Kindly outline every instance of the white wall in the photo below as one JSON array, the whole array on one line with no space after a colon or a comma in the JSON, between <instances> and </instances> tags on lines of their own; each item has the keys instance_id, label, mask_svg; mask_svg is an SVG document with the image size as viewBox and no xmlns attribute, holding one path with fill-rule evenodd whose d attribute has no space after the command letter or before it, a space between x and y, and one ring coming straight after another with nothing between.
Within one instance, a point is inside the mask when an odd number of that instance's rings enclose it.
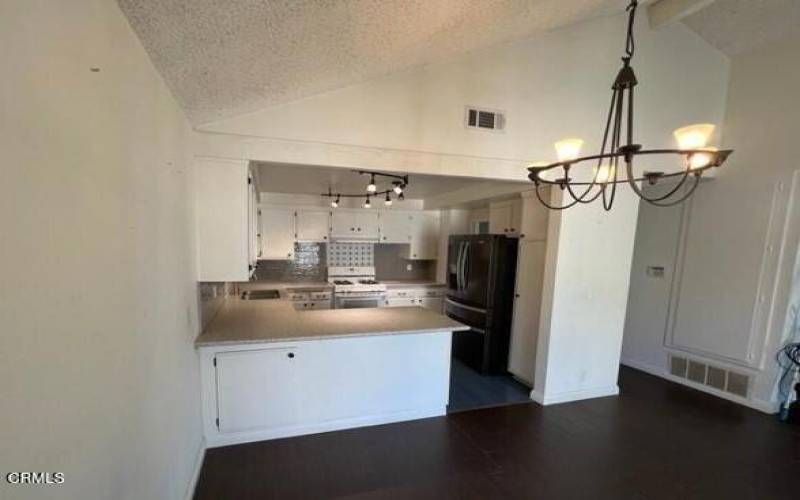
<instances>
[{"instance_id":1,"label":"white wall","mask_svg":"<svg viewBox=\"0 0 800 500\"><path fill-rule=\"evenodd\" d=\"M605 212L601 204L580 205L564 211L551 211L548 222L547 247L534 388L530 396L543 405L618 394L617 380L625 318L638 208L638 199L630 189L618 190L612 211ZM562 205L560 190L552 189L553 204Z\"/></svg>"},{"instance_id":2,"label":"white wall","mask_svg":"<svg viewBox=\"0 0 800 500\"><path fill-rule=\"evenodd\" d=\"M3 156L0 189L0 225L2 232L0 303L0 401L0 471L0 499L178 499L184 497L201 445L198 361L192 342L199 329L188 187L191 173L188 152L190 128L114 1L99 0L26 0L1 2L0 13L0 50L4 67L0 96L0 150ZM10 486L4 476L11 471L65 472L65 483L60 486Z\"/></svg>"},{"instance_id":3,"label":"white wall","mask_svg":"<svg viewBox=\"0 0 800 500\"><path fill-rule=\"evenodd\" d=\"M538 37L481 51L448 63L431 65L303 100L203 126L197 143L199 154L285 162L492 178L526 180L526 162L554 158L553 141L568 136L583 136L589 149L598 149L610 95L610 87L618 69L624 41L625 17L617 15L546 33ZM647 23L638 23L636 71L642 85L637 88L637 137L650 147L671 146L673 128L698 121L722 122L728 69L728 60L680 23L656 32L647 30ZM506 111L508 125L503 133L482 132L464 128L465 105L476 105Z\"/></svg>"},{"instance_id":4,"label":"white wall","mask_svg":"<svg viewBox=\"0 0 800 500\"><path fill-rule=\"evenodd\" d=\"M766 411L774 409L773 395L775 379L774 354L788 330L787 308L800 228L800 165L794 152L800 117L800 65L788 63L800 59L800 37L795 36L733 59L728 106L725 121L724 145L736 150L716 178L699 189L690 205L685 236L685 252L674 289L674 302L665 334L631 327L626 333L625 349L631 363L639 363L657 373L666 371L666 353L672 350L751 374L755 379L751 397L746 403ZM646 292L638 287L631 290L631 305L636 301L633 296ZM633 348L650 344L648 349Z\"/></svg>"}]
</instances>

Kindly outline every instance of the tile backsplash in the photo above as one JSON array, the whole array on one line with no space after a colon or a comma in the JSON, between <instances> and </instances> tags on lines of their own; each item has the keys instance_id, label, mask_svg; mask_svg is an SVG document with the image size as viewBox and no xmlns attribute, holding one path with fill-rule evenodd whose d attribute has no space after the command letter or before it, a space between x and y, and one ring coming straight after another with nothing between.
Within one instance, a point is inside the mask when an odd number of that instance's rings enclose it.
<instances>
[{"instance_id":1,"label":"tile backsplash","mask_svg":"<svg viewBox=\"0 0 800 500\"><path fill-rule=\"evenodd\" d=\"M375 246L375 255L376 279L385 281L402 280L435 281L436 277L436 260L408 260L409 248L409 244L381 244ZM411 265L411 270L407 270L407 265Z\"/></svg>"},{"instance_id":2,"label":"tile backsplash","mask_svg":"<svg viewBox=\"0 0 800 500\"><path fill-rule=\"evenodd\" d=\"M328 245L327 262L327 266L348 267L371 267L375 265L374 261L375 243L333 242Z\"/></svg>"},{"instance_id":3,"label":"tile backsplash","mask_svg":"<svg viewBox=\"0 0 800 500\"><path fill-rule=\"evenodd\" d=\"M260 260L253 281L310 282L327 281L327 266L375 266L378 280L409 280L434 281L436 274L436 261L408 261L408 244L384 244L344 242L333 242L328 244L320 243L295 243L295 260ZM412 266L411 270L406 269L408 264Z\"/></svg>"},{"instance_id":4,"label":"tile backsplash","mask_svg":"<svg viewBox=\"0 0 800 500\"><path fill-rule=\"evenodd\" d=\"M251 281L311 282L325 281L327 277L326 265L326 245L319 243L295 243L295 260L263 260L259 261L255 276Z\"/></svg>"}]
</instances>

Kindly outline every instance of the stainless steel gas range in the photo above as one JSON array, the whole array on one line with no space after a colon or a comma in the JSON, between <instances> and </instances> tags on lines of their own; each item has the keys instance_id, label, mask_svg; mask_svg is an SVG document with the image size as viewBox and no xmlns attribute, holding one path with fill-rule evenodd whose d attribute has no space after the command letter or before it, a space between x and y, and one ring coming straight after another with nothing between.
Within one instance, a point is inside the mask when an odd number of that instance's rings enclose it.
<instances>
[{"instance_id":1,"label":"stainless steel gas range","mask_svg":"<svg viewBox=\"0 0 800 500\"><path fill-rule=\"evenodd\" d=\"M375 280L375 267L328 267L328 282L334 285L334 300L335 308L342 309L381 307L385 300L387 286Z\"/></svg>"}]
</instances>

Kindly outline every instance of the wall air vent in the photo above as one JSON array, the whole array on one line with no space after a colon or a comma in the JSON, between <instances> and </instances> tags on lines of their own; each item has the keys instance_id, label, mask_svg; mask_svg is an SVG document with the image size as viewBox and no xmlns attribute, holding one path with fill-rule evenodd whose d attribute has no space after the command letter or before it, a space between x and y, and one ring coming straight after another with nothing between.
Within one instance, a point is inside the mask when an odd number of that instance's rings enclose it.
<instances>
[{"instance_id":1,"label":"wall air vent","mask_svg":"<svg viewBox=\"0 0 800 500\"><path fill-rule=\"evenodd\" d=\"M505 127L505 116L503 112L497 110L493 110L482 108L466 107L466 127L476 129L494 131L502 131Z\"/></svg>"},{"instance_id":2,"label":"wall air vent","mask_svg":"<svg viewBox=\"0 0 800 500\"><path fill-rule=\"evenodd\" d=\"M669 355L669 371L671 375L681 378L744 398L749 397L750 375L733 371L723 367L715 366L681 356Z\"/></svg>"}]
</instances>

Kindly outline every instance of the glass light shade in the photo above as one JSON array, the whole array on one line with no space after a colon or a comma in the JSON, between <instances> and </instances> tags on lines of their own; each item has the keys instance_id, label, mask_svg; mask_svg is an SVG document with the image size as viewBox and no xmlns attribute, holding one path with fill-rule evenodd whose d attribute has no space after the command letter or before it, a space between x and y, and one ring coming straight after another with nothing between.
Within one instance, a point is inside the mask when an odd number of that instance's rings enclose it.
<instances>
[{"instance_id":1,"label":"glass light shade","mask_svg":"<svg viewBox=\"0 0 800 500\"><path fill-rule=\"evenodd\" d=\"M685 150L700 149L705 147L715 128L714 124L694 124L674 130L674 135L678 143L679 149Z\"/></svg>"},{"instance_id":2,"label":"glass light shade","mask_svg":"<svg viewBox=\"0 0 800 500\"><path fill-rule=\"evenodd\" d=\"M615 169L612 165L607 164L603 164L598 166L596 164L593 168L593 177L596 183L606 184L614 179Z\"/></svg>"},{"instance_id":3,"label":"glass light shade","mask_svg":"<svg viewBox=\"0 0 800 500\"><path fill-rule=\"evenodd\" d=\"M363 206L365 208L369 208L371 207L371 203L369 198L367 198Z\"/></svg>"},{"instance_id":4,"label":"glass light shade","mask_svg":"<svg viewBox=\"0 0 800 500\"><path fill-rule=\"evenodd\" d=\"M400 194L403 192L403 188L401 184L395 184L393 189L395 193L399 195Z\"/></svg>"},{"instance_id":5,"label":"glass light shade","mask_svg":"<svg viewBox=\"0 0 800 500\"><path fill-rule=\"evenodd\" d=\"M690 156L689 161L689 165L691 170L693 170L705 167L709 165L713 159L713 155L709 153L695 153ZM707 148L702 148L711 152L717 151L717 148L711 147Z\"/></svg>"},{"instance_id":6,"label":"glass light shade","mask_svg":"<svg viewBox=\"0 0 800 500\"><path fill-rule=\"evenodd\" d=\"M386 207L387 206L391 206L392 204L392 200L390 199L386 199L384 203Z\"/></svg>"},{"instance_id":7,"label":"glass light shade","mask_svg":"<svg viewBox=\"0 0 800 500\"><path fill-rule=\"evenodd\" d=\"M574 138L570 138L555 142L555 148L557 153L557 157L560 162L574 160L580 156L581 149L584 143L583 139Z\"/></svg>"},{"instance_id":8,"label":"glass light shade","mask_svg":"<svg viewBox=\"0 0 800 500\"><path fill-rule=\"evenodd\" d=\"M333 202L332 200L330 204L332 208L337 208L338 206L338 202L334 200Z\"/></svg>"},{"instance_id":9,"label":"glass light shade","mask_svg":"<svg viewBox=\"0 0 800 500\"><path fill-rule=\"evenodd\" d=\"M374 183L370 183L367 187L367 191L372 193L376 192L377 188L375 184Z\"/></svg>"}]
</instances>

